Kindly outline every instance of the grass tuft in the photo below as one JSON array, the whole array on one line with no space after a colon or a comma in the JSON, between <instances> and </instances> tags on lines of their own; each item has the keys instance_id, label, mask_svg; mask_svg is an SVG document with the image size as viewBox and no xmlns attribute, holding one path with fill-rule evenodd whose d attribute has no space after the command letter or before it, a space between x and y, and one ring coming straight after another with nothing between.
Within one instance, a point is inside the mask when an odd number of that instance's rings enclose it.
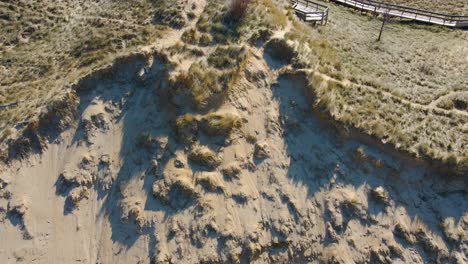
<instances>
[{"instance_id":1,"label":"grass tuft","mask_svg":"<svg viewBox=\"0 0 468 264\"><path fill-rule=\"evenodd\" d=\"M208 57L208 63L214 67L220 69L226 69L236 67L240 65L244 59L246 55L246 50L244 47L232 46L223 47L219 45L214 52Z\"/></svg>"},{"instance_id":2,"label":"grass tuft","mask_svg":"<svg viewBox=\"0 0 468 264\"><path fill-rule=\"evenodd\" d=\"M202 124L202 129L206 132L211 135L227 136L236 129L240 128L242 125L241 119L236 115L229 113L209 113L201 118Z\"/></svg>"}]
</instances>

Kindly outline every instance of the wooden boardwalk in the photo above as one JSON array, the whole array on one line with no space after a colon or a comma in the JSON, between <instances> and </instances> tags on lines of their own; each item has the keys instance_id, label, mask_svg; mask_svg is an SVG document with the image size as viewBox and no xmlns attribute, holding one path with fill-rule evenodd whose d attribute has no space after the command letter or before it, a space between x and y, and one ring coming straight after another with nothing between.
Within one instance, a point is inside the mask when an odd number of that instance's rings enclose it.
<instances>
[{"instance_id":1,"label":"wooden boardwalk","mask_svg":"<svg viewBox=\"0 0 468 264\"><path fill-rule=\"evenodd\" d=\"M290 0L292 7L298 16L304 20L309 22L312 21L316 22L319 21L323 24L326 24L328 20L328 7L324 5L308 0Z\"/></svg>"},{"instance_id":2,"label":"wooden boardwalk","mask_svg":"<svg viewBox=\"0 0 468 264\"><path fill-rule=\"evenodd\" d=\"M464 28L468 27L468 16L464 16L450 15L444 14L413 8L397 5L390 4L373 0L331 0L339 3L354 7L363 11L369 11L373 12L377 14L387 14L394 17L398 17L402 19L406 19L429 23L446 26L453 27L457 27Z\"/></svg>"}]
</instances>

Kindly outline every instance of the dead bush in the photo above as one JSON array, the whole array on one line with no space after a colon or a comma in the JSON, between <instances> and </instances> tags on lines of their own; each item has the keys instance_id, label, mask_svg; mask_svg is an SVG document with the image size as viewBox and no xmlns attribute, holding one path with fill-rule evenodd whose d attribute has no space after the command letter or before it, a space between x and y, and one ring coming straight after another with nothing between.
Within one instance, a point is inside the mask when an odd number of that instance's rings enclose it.
<instances>
[{"instance_id":1,"label":"dead bush","mask_svg":"<svg viewBox=\"0 0 468 264\"><path fill-rule=\"evenodd\" d=\"M231 0L229 13L232 20L236 21L240 21L245 15L247 12L248 7L251 2L251 0Z\"/></svg>"}]
</instances>

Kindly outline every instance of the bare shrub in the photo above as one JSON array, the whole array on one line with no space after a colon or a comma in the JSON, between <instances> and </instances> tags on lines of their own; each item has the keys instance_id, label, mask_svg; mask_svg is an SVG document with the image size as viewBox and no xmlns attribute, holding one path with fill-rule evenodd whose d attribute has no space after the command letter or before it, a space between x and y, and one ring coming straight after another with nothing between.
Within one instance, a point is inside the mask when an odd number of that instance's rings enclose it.
<instances>
[{"instance_id":1,"label":"bare shrub","mask_svg":"<svg viewBox=\"0 0 468 264\"><path fill-rule=\"evenodd\" d=\"M231 18L235 21L239 21L240 20L244 17L247 12L248 7L251 2L251 0L231 0L229 13L230 13Z\"/></svg>"}]
</instances>

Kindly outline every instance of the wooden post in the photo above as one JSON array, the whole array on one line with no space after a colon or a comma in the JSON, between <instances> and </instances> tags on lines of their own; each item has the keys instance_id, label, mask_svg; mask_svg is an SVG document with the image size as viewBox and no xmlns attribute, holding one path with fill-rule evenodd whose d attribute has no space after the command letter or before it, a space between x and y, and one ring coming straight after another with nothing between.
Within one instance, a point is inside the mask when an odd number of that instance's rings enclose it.
<instances>
[{"instance_id":1,"label":"wooden post","mask_svg":"<svg viewBox=\"0 0 468 264\"><path fill-rule=\"evenodd\" d=\"M385 25L389 16L388 14L389 10L388 10L384 13L383 18L383 20L379 35L378 39L376 40L379 41L381 40L382 33Z\"/></svg>"}]
</instances>

